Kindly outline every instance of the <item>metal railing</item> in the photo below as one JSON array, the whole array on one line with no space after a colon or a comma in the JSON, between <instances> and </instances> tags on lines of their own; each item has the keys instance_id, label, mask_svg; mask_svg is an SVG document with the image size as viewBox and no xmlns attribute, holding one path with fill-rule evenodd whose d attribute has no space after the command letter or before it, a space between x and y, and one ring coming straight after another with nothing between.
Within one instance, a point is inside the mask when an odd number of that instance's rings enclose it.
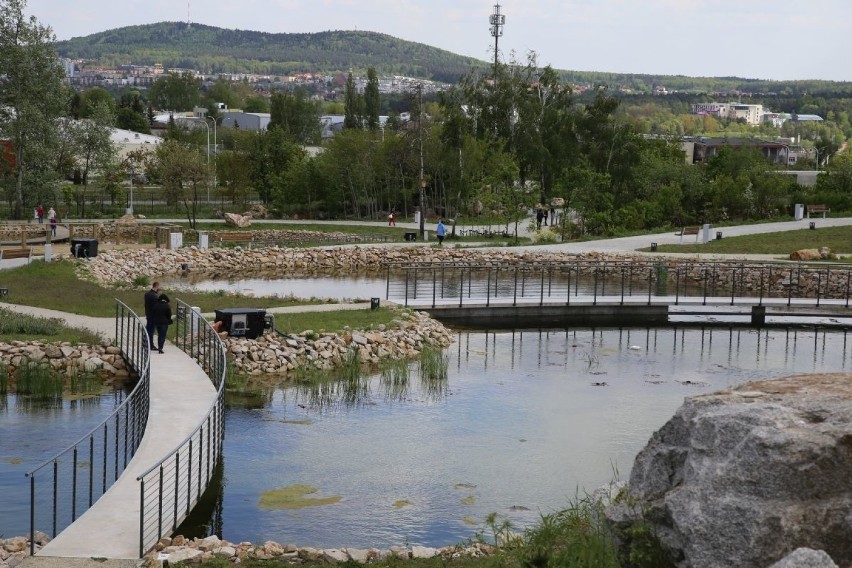
<instances>
[{"instance_id":1,"label":"metal railing","mask_svg":"<svg viewBox=\"0 0 852 568\"><path fill-rule=\"evenodd\" d=\"M48 523L53 537L66 528L95 503L117 480L135 454L143 437L148 419L150 400L150 357L149 340L143 323L129 307L116 299L116 342L127 364L138 375L138 382L131 392L109 417L71 446L26 474L30 481L30 555L34 554L36 525L40 523L42 531ZM47 480L46 486L37 482Z\"/></svg>"},{"instance_id":2,"label":"metal railing","mask_svg":"<svg viewBox=\"0 0 852 568\"><path fill-rule=\"evenodd\" d=\"M387 266L386 298L408 305L451 305L464 306L569 304L576 302L635 304L639 302L677 304L688 301L692 303L736 303L744 297L757 306L772 298L774 303L793 304L794 300L806 299L818 307L827 300L833 300L832 304L849 308L852 289L852 266L844 264L828 264L731 262L638 260L572 260L563 262L473 263L403 263Z\"/></svg>"},{"instance_id":3,"label":"metal railing","mask_svg":"<svg viewBox=\"0 0 852 568\"><path fill-rule=\"evenodd\" d=\"M193 358L209 377L217 391L216 398L195 430L175 447L167 456L139 476L140 494L139 557L156 544L161 537L173 533L197 503L210 483L211 477L221 455L224 432L224 394L226 367L226 357L224 345L210 324L198 312L182 301L177 300L175 344Z\"/></svg>"}]
</instances>

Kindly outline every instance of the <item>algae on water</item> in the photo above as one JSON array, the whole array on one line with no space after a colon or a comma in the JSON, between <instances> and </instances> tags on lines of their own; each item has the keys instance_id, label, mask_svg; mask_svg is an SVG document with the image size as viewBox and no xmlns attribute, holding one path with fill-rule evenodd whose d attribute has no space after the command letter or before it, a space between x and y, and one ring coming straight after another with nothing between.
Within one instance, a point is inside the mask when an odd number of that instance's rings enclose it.
<instances>
[{"instance_id":1,"label":"algae on water","mask_svg":"<svg viewBox=\"0 0 852 568\"><path fill-rule=\"evenodd\" d=\"M322 498L306 497L318 492L317 488L308 485L300 484L294 484L264 492L261 496L259 500L258 506L263 509L299 509L307 507L320 506L333 504L338 502L343 498L340 496L334 496Z\"/></svg>"},{"instance_id":2,"label":"algae on water","mask_svg":"<svg viewBox=\"0 0 852 568\"><path fill-rule=\"evenodd\" d=\"M400 509L411 505L410 501L403 499L399 499L401 500L398 500L393 503L393 507Z\"/></svg>"}]
</instances>

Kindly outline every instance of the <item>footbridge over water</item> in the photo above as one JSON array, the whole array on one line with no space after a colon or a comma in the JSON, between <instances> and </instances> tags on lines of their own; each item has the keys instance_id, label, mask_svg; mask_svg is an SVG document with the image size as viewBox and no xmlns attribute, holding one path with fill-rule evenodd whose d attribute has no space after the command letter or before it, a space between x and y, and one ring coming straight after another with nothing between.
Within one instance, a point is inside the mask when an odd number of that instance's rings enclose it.
<instances>
[{"instance_id":1,"label":"footbridge over water","mask_svg":"<svg viewBox=\"0 0 852 568\"><path fill-rule=\"evenodd\" d=\"M388 266L385 298L396 303L430 312L434 317L458 326L494 329L542 327L702 324L769 326L813 325L852 328L850 302L852 287L852 265L832 263L773 263L661 260L567 260L563 262L521 263L502 262L475 264L453 263L405 263Z\"/></svg>"},{"instance_id":2,"label":"footbridge over water","mask_svg":"<svg viewBox=\"0 0 852 568\"><path fill-rule=\"evenodd\" d=\"M161 537L172 533L197 503L209 483L221 453L224 421L225 350L220 338L200 314L178 300L174 335L177 348L170 344L163 354L152 354L143 322L125 305L118 301L115 322L116 344L138 378L136 386L114 413L80 440L27 474L30 484L30 526L31 554L50 557L81 558L137 559L154 546ZM36 552L37 530L54 538Z\"/></svg>"}]
</instances>

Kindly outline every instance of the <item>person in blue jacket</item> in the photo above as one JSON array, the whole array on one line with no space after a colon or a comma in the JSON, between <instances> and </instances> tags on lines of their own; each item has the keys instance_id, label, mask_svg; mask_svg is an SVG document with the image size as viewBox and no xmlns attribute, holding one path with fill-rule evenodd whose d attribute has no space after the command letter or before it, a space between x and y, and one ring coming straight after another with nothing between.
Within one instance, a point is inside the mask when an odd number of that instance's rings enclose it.
<instances>
[{"instance_id":1,"label":"person in blue jacket","mask_svg":"<svg viewBox=\"0 0 852 568\"><path fill-rule=\"evenodd\" d=\"M439 219L439 221L436 230L436 235L440 246L441 245L446 235L446 228L444 224L443 225L443 220Z\"/></svg>"}]
</instances>

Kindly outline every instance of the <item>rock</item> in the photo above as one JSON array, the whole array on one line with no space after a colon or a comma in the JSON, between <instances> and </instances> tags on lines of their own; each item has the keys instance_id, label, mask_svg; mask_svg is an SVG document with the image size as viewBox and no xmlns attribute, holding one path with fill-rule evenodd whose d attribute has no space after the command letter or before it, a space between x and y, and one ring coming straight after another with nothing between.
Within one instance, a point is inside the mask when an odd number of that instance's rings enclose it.
<instances>
[{"instance_id":1,"label":"rock","mask_svg":"<svg viewBox=\"0 0 852 568\"><path fill-rule=\"evenodd\" d=\"M839 562L852 558L852 525L849 521L852 496L852 374L817 374L754 382L720 392L688 398L672 418L656 433L634 461L628 487L632 508L621 502L607 509L607 516L619 532L643 517L680 566L729 566L762 568L802 546L823 550Z\"/></svg>"},{"instance_id":2,"label":"rock","mask_svg":"<svg viewBox=\"0 0 852 568\"><path fill-rule=\"evenodd\" d=\"M15 553L24 551L26 548L28 543L27 538L23 537L15 537L7 539L3 542L3 549L10 553Z\"/></svg>"},{"instance_id":3,"label":"rock","mask_svg":"<svg viewBox=\"0 0 852 568\"><path fill-rule=\"evenodd\" d=\"M355 344L360 345L366 346L368 343L368 339L364 335L358 334L353 334L352 336L352 340Z\"/></svg>"},{"instance_id":4,"label":"rock","mask_svg":"<svg viewBox=\"0 0 852 568\"><path fill-rule=\"evenodd\" d=\"M217 556L230 558L236 555L236 549L231 546L221 546L213 550L213 555Z\"/></svg>"},{"instance_id":5,"label":"rock","mask_svg":"<svg viewBox=\"0 0 852 568\"><path fill-rule=\"evenodd\" d=\"M233 226L241 228L249 227L251 224L251 217L248 217L241 215L233 213L224 213L225 224L228 225Z\"/></svg>"},{"instance_id":6,"label":"rock","mask_svg":"<svg viewBox=\"0 0 852 568\"><path fill-rule=\"evenodd\" d=\"M125 225L135 225L139 223L132 214L126 214L116 220L115 223Z\"/></svg>"},{"instance_id":7,"label":"rock","mask_svg":"<svg viewBox=\"0 0 852 568\"><path fill-rule=\"evenodd\" d=\"M349 557L349 559L360 564L365 564L371 559L371 555L369 550L347 548L345 550Z\"/></svg>"},{"instance_id":8,"label":"rock","mask_svg":"<svg viewBox=\"0 0 852 568\"><path fill-rule=\"evenodd\" d=\"M185 548L181 548L169 554L168 561L170 565L174 565L180 562L195 563L195 559L196 559L202 556L203 552L197 549Z\"/></svg>"},{"instance_id":9,"label":"rock","mask_svg":"<svg viewBox=\"0 0 852 568\"><path fill-rule=\"evenodd\" d=\"M438 553L437 549L420 546L413 546L411 550L411 557L415 559L427 559L435 557Z\"/></svg>"},{"instance_id":10,"label":"rock","mask_svg":"<svg viewBox=\"0 0 852 568\"><path fill-rule=\"evenodd\" d=\"M349 558L348 554L344 550L336 549L323 549L323 559L327 562L334 563L343 562L347 562Z\"/></svg>"},{"instance_id":11,"label":"rock","mask_svg":"<svg viewBox=\"0 0 852 568\"><path fill-rule=\"evenodd\" d=\"M781 560L771 565L769 568L837 568L837 564L832 560L830 556L821 550L817 551L809 548L799 548Z\"/></svg>"},{"instance_id":12,"label":"rock","mask_svg":"<svg viewBox=\"0 0 852 568\"><path fill-rule=\"evenodd\" d=\"M817 249L803 249L794 252L790 254L790 260L808 261L817 260L821 258L820 251Z\"/></svg>"}]
</instances>

